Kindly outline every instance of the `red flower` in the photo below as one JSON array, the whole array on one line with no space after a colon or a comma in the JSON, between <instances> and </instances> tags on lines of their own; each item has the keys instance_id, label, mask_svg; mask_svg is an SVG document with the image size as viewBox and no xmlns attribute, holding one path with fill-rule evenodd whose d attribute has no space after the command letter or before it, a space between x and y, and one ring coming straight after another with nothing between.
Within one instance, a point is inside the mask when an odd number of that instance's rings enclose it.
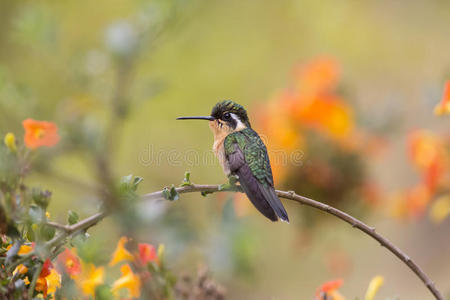
<instances>
[{"instance_id":1,"label":"red flower","mask_svg":"<svg viewBox=\"0 0 450 300\"><path fill-rule=\"evenodd\" d=\"M25 130L25 136L24 138L26 147L33 149L43 146L51 147L55 145L59 142L58 128L54 123L43 121L38 121L31 119L27 119L23 121L23 126Z\"/></svg>"},{"instance_id":2,"label":"red flower","mask_svg":"<svg viewBox=\"0 0 450 300\"><path fill-rule=\"evenodd\" d=\"M156 250L154 246L150 244L143 243L139 243L138 245L139 251L139 259L143 265L147 265L148 262L158 261L158 258Z\"/></svg>"},{"instance_id":3,"label":"red flower","mask_svg":"<svg viewBox=\"0 0 450 300\"><path fill-rule=\"evenodd\" d=\"M317 298L321 299L322 295L325 295L331 292L333 292L340 288L342 286L343 282L343 280L341 279L336 279L338 280L328 281L321 285L317 291L316 296Z\"/></svg>"},{"instance_id":4,"label":"red flower","mask_svg":"<svg viewBox=\"0 0 450 300\"><path fill-rule=\"evenodd\" d=\"M58 260L59 265L62 266L66 273L70 275L71 277L76 276L81 273L81 265L79 257L71 250L67 248L66 249L66 250L59 255L57 260Z\"/></svg>"},{"instance_id":5,"label":"red flower","mask_svg":"<svg viewBox=\"0 0 450 300\"><path fill-rule=\"evenodd\" d=\"M54 267L53 266L50 260L51 259L46 259L43 265L43 267L39 276L41 278L48 277L46 276L50 275L50 269Z\"/></svg>"},{"instance_id":6,"label":"red flower","mask_svg":"<svg viewBox=\"0 0 450 300\"><path fill-rule=\"evenodd\" d=\"M52 263L51 263L50 259L46 259L42 267L42 269L40 274L36 282L36 286L34 290L42 292L44 297L47 297L48 291L48 283L46 277L50 275L51 274L51 270L53 267Z\"/></svg>"}]
</instances>

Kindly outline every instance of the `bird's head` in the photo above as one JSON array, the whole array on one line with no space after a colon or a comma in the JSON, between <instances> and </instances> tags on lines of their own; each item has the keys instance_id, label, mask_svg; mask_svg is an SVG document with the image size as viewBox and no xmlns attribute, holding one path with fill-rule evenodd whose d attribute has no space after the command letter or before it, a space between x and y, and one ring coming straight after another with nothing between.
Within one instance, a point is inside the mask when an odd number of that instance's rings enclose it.
<instances>
[{"instance_id":1,"label":"bird's head","mask_svg":"<svg viewBox=\"0 0 450 300\"><path fill-rule=\"evenodd\" d=\"M225 133L229 133L251 127L247 113L243 106L234 102L230 100L226 100L216 104L213 108L210 116L182 117L177 118L177 120L197 119L206 120L210 120L210 126L214 133L215 134Z\"/></svg>"}]
</instances>

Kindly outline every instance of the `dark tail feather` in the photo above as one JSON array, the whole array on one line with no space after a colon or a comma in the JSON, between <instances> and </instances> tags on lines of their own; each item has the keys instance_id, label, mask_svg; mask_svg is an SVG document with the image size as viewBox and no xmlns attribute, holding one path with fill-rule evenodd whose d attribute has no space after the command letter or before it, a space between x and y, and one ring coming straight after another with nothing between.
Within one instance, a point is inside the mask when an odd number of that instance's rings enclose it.
<instances>
[{"instance_id":1,"label":"dark tail feather","mask_svg":"<svg viewBox=\"0 0 450 300\"><path fill-rule=\"evenodd\" d=\"M255 191L251 191L246 185L246 184L241 183L241 186L245 193L252 203L263 215L269 219L274 222L278 220L278 218L271 206L268 203L260 192Z\"/></svg>"},{"instance_id":2,"label":"dark tail feather","mask_svg":"<svg viewBox=\"0 0 450 300\"><path fill-rule=\"evenodd\" d=\"M246 164L240 168L236 172L239 177L239 181L242 188L245 193L255 207L265 216L272 221L277 221L278 219L277 215L273 208L266 199L266 197L263 191L264 189L263 185L255 178L251 172L250 168Z\"/></svg>"},{"instance_id":3,"label":"dark tail feather","mask_svg":"<svg viewBox=\"0 0 450 300\"><path fill-rule=\"evenodd\" d=\"M274 188L270 186L262 186L262 190L266 200L275 212L278 217L283 221L289 223L289 220L288 215L283 205L278 197L275 192Z\"/></svg>"}]
</instances>

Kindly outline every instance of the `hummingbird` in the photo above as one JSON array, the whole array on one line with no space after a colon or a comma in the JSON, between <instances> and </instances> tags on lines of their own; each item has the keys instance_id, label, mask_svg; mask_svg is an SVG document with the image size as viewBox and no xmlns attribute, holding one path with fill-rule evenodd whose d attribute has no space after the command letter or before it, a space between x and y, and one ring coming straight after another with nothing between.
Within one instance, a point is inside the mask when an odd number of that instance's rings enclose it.
<instances>
[{"instance_id":1,"label":"hummingbird","mask_svg":"<svg viewBox=\"0 0 450 300\"><path fill-rule=\"evenodd\" d=\"M231 177L236 178L244 192L255 207L266 217L272 221L279 220L289 222L288 214L282 204L275 191L273 177L267 149L257 132L252 129L246 110L243 106L230 100L226 100L216 104L213 108L210 116L202 116L180 117L176 120L191 120L193 119L209 121L209 126L214 136L213 150L225 173L232 183Z\"/></svg>"}]
</instances>

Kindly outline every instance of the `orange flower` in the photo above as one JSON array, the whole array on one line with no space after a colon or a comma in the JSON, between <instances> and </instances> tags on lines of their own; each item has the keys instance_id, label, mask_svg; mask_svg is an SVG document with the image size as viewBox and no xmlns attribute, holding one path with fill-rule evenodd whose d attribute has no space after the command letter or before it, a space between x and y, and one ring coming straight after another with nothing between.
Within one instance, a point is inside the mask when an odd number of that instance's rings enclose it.
<instances>
[{"instance_id":1,"label":"orange flower","mask_svg":"<svg viewBox=\"0 0 450 300\"><path fill-rule=\"evenodd\" d=\"M336 97L330 97L316 98L312 101L309 101L307 105L303 105L301 102L297 105L294 116L301 125L305 125L309 127L323 132L332 138L339 140L348 137L353 132L354 126L353 113L351 108L343 102L344 101Z\"/></svg>"},{"instance_id":2,"label":"orange flower","mask_svg":"<svg viewBox=\"0 0 450 300\"><path fill-rule=\"evenodd\" d=\"M261 137L270 151L268 152L272 167L273 174L275 181L282 180L286 172L287 168L286 168L288 156L295 150L303 149L304 145L304 139L294 121L290 119L291 109L291 105L290 100L283 97L290 97L288 92L280 95L268 104L257 109L254 115L261 133Z\"/></svg>"},{"instance_id":3,"label":"orange flower","mask_svg":"<svg viewBox=\"0 0 450 300\"><path fill-rule=\"evenodd\" d=\"M423 181L432 193L433 192L441 180L445 170L448 158L444 144L440 137L430 131L422 130L418 130L411 133L409 137L409 151L411 160L419 169L423 175Z\"/></svg>"},{"instance_id":4,"label":"orange flower","mask_svg":"<svg viewBox=\"0 0 450 300\"><path fill-rule=\"evenodd\" d=\"M339 76L339 70L338 63L334 59L327 57L322 57L314 60L309 63L305 66L299 69L297 77L298 82L297 85L300 93L304 96L311 96L313 97L319 94L329 92L333 90L336 86L338 82Z\"/></svg>"},{"instance_id":5,"label":"orange flower","mask_svg":"<svg viewBox=\"0 0 450 300\"><path fill-rule=\"evenodd\" d=\"M114 252L111 260L109 264L109 266L113 266L117 264L119 262L125 260L133 261L134 260L134 256L125 248L125 244L129 241L127 237L121 237L118 242L117 246Z\"/></svg>"},{"instance_id":6,"label":"orange flower","mask_svg":"<svg viewBox=\"0 0 450 300\"><path fill-rule=\"evenodd\" d=\"M283 94L273 101L271 101L259 110L255 115L261 126L262 132L267 136L262 136L263 140L270 145L275 147L280 150L290 150L298 149L301 143L301 136L294 123L289 119L291 106L283 97L288 96Z\"/></svg>"},{"instance_id":7,"label":"orange flower","mask_svg":"<svg viewBox=\"0 0 450 300\"><path fill-rule=\"evenodd\" d=\"M143 265L147 265L147 263L152 262L157 262L158 258L155 247L153 245L145 243L140 243L138 244L139 254L139 259L142 264Z\"/></svg>"},{"instance_id":8,"label":"orange flower","mask_svg":"<svg viewBox=\"0 0 450 300\"><path fill-rule=\"evenodd\" d=\"M345 299L337 290L341 287L343 283L343 279L339 279L331 281L322 284L316 293L316 300L330 299L331 300L345 300Z\"/></svg>"},{"instance_id":9,"label":"orange flower","mask_svg":"<svg viewBox=\"0 0 450 300\"><path fill-rule=\"evenodd\" d=\"M35 290L43 293L44 298L46 298L48 294L53 295L56 291L57 288L61 287L61 276L54 269L50 259L47 259L44 263L40 274L36 282Z\"/></svg>"},{"instance_id":10,"label":"orange flower","mask_svg":"<svg viewBox=\"0 0 450 300\"><path fill-rule=\"evenodd\" d=\"M81 273L77 274L74 278L76 284L81 290L84 295L94 297L95 295L95 290L97 286L103 284L104 280L104 267L96 267L92 264L87 264L87 265L82 262L81 265Z\"/></svg>"},{"instance_id":11,"label":"orange flower","mask_svg":"<svg viewBox=\"0 0 450 300\"><path fill-rule=\"evenodd\" d=\"M48 290L47 279L46 281L45 277L39 277L36 282L35 290L39 292L42 292L45 299L47 296Z\"/></svg>"},{"instance_id":12,"label":"orange flower","mask_svg":"<svg viewBox=\"0 0 450 300\"><path fill-rule=\"evenodd\" d=\"M449 80L445 83L444 92L441 102L435 107L434 113L437 115L450 114L450 80Z\"/></svg>"},{"instance_id":13,"label":"orange flower","mask_svg":"<svg viewBox=\"0 0 450 300\"><path fill-rule=\"evenodd\" d=\"M27 119L23 121L23 126L25 130L25 144L28 148L33 149L43 146L51 147L55 145L59 142L58 128L54 123L43 121L38 121L31 119Z\"/></svg>"},{"instance_id":14,"label":"orange flower","mask_svg":"<svg viewBox=\"0 0 450 300\"><path fill-rule=\"evenodd\" d=\"M60 266L62 266L65 271L68 274L73 278L79 274L80 274L81 270L81 265L80 260L76 254L75 253L75 249L69 250L71 249L66 248L65 251L60 254L57 259Z\"/></svg>"},{"instance_id":15,"label":"orange flower","mask_svg":"<svg viewBox=\"0 0 450 300\"><path fill-rule=\"evenodd\" d=\"M425 211L427 206L431 199L431 194L428 188L423 184L418 184L418 185L407 190L394 196L392 201L393 205L392 213L395 217L404 218L417 218L423 215Z\"/></svg>"},{"instance_id":16,"label":"orange flower","mask_svg":"<svg viewBox=\"0 0 450 300\"><path fill-rule=\"evenodd\" d=\"M443 154L442 152L443 148L442 143L438 136L431 131L423 130L417 130L410 133L409 138L409 151L410 157L415 165L420 169L424 169L428 168L437 161L440 160Z\"/></svg>"},{"instance_id":17,"label":"orange flower","mask_svg":"<svg viewBox=\"0 0 450 300\"><path fill-rule=\"evenodd\" d=\"M131 267L127 264L121 266L121 270L122 276L117 280L113 283L112 289L113 293L118 294L118 290L123 289L123 288L127 289L131 298L139 298L140 296L140 292L141 282L139 276L133 273Z\"/></svg>"}]
</instances>

